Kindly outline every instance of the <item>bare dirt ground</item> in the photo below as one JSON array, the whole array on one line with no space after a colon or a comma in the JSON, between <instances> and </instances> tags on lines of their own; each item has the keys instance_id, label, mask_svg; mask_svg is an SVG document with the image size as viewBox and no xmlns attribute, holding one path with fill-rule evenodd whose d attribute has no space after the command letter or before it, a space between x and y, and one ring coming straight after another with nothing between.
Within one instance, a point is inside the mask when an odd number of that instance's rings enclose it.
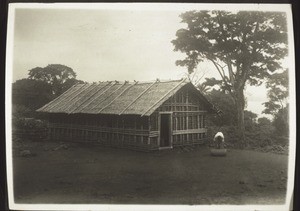
<instances>
[{"instance_id":1,"label":"bare dirt ground","mask_svg":"<svg viewBox=\"0 0 300 211\"><path fill-rule=\"evenodd\" d=\"M109 203L120 204L282 204L285 200L287 176L287 155L283 155L253 151L239 150L229 150L226 157L211 157L208 147L198 147L192 150L178 149L149 153L132 151L123 149L116 149L84 144L69 144L65 147L57 142L39 142L25 141L14 143L13 158L15 203L94 203L105 204ZM35 156L24 157L19 155L25 149Z\"/></svg>"}]
</instances>

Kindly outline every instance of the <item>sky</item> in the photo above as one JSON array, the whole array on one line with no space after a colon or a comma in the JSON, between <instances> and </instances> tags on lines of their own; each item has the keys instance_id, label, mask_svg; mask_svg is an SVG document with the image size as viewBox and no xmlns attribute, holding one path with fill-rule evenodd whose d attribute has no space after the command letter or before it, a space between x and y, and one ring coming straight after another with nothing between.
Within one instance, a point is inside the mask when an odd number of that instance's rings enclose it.
<instances>
[{"instance_id":1,"label":"sky","mask_svg":"<svg viewBox=\"0 0 300 211\"><path fill-rule=\"evenodd\" d=\"M105 81L109 80L150 81L158 78L162 80L179 79L185 76L187 72L186 68L174 65L176 60L184 58L184 53L174 52L174 47L171 42L174 38L177 30L184 27L179 16L184 10L116 10L99 9L95 10L81 9L16 9L15 16L13 58L13 81L27 77L28 71L35 67L44 67L50 64L61 64L71 67L77 74L77 78L88 82ZM247 100L247 109L261 116L264 107L262 103L267 101L266 90L264 86L256 87L247 86L245 92ZM219 79L220 77L212 64L205 62L198 65L198 72L206 77L214 77Z\"/></svg>"}]
</instances>

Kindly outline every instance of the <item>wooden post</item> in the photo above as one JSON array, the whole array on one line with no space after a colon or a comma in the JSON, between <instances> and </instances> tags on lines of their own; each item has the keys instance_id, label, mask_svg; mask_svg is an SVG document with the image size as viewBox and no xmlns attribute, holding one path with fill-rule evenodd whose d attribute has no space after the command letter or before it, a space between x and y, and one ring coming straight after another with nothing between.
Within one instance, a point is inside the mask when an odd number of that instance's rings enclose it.
<instances>
[{"instance_id":1,"label":"wooden post","mask_svg":"<svg viewBox=\"0 0 300 211\"><path fill-rule=\"evenodd\" d=\"M150 145L150 139L151 125L151 116L149 116L148 119L148 127L149 125L148 129L149 127L148 132L148 145Z\"/></svg>"},{"instance_id":2,"label":"wooden post","mask_svg":"<svg viewBox=\"0 0 300 211\"><path fill-rule=\"evenodd\" d=\"M181 130L184 130L184 116L182 114L181 119Z\"/></svg>"},{"instance_id":3,"label":"wooden post","mask_svg":"<svg viewBox=\"0 0 300 211\"><path fill-rule=\"evenodd\" d=\"M160 144L160 115L159 112L157 116L159 117L157 117L158 121L158 140L157 138L158 141L157 142L159 148Z\"/></svg>"},{"instance_id":4,"label":"wooden post","mask_svg":"<svg viewBox=\"0 0 300 211\"><path fill-rule=\"evenodd\" d=\"M124 145L124 140L125 126L125 121L123 115L122 117L122 125L123 129L122 138L122 145Z\"/></svg>"},{"instance_id":5,"label":"wooden post","mask_svg":"<svg viewBox=\"0 0 300 211\"><path fill-rule=\"evenodd\" d=\"M134 115L134 142L136 145L137 141L137 134L136 136L137 123L137 121L136 123L137 119Z\"/></svg>"},{"instance_id":6,"label":"wooden post","mask_svg":"<svg viewBox=\"0 0 300 211\"><path fill-rule=\"evenodd\" d=\"M177 103L177 94L175 94L174 97L174 111L177 111L177 105L176 107Z\"/></svg>"},{"instance_id":7,"label":"wooden post","mask_svg":"<svg viewBox=\"0 0 300 211\"><path fill-rule=\"evenodd\" d=\"M52 134L54 141L56 138L56 128L54 127L52 127Z\"/></svg>"},{"instance_id":8,"label":"wooden post","mask_svg":"<svg viewBox=\"0 0 300 211\"><path fill-rule=\"evenodd\" d=\"M186 114L186 128L188 131L189 127L189 117L187 112ZM186 111L188 111L188 100L189 102L188 97L189 99L188 90L186 93L186 103L185 101L186 105Z\"/></svg>"}]
</instances>

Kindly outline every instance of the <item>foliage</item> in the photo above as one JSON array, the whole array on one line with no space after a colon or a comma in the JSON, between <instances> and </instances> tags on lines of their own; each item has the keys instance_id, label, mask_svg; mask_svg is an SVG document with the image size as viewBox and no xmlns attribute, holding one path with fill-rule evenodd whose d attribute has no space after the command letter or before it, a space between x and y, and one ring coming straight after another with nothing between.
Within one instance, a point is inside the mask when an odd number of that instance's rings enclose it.
<instances>
[{"instance_id":1,"label":"foliage","mask_svg":"<svg viewBox=\"0 0 300 211\"><path fill-rule=\"evenodd\" d=\"M289 116L288 110L288 106L285 106L287 107L281 109L275 114L273 122L273 126L276 128L275 133L278 135L284 136L288 136L289 132L289 121L288 114Z\"/></svg>"},{"instance_id":2,"label":"foliage","mask_svg":"<svg viewBox=\"0 0 300 211\"><path fill-rule=\"evenodd\" d=\"M176 51L180 51L186 53L187 57L183 60L177 61L177 65L183 66L187 66L190 73L193 72L198 63L206 59L212 62L220 72L223 81L232 87L241 80L247 80L247 75L251 83L256 84L268 74L268 70L272 72L280 68L280 61L287 53L287 34L285 14L277 12L269 12L241 11L236 13L221 11L191 11L181 14L182 22L187 24L187 29L181 29L176 32L177 39L172 41ZM229 78L223 73L224 67L228 68ZM236 72L233 74L231 68L235 68ZM217 64L222 62L224 66Z\"/></svg>"},{"instance_id":3,"label":"foliage","mask_svg":"<svg viewBox=\"0 0 300 211\"><path fill-rule=\"evenodd\" d=\"M270 126L272 124L271 120L265 117L260 117L259 119L258 117L257 123L258 121L258 125L263 127L264 126Z\"/></svg>"},{"instance_id":4,"label":"foliage","mask_svg":"<svg viewBox=\"0 0 300 211\"><path fill-rule=\"evenodd\" d=\"M83 82L81 81L76 80L76 74L73 70L73 69L64 65L58 64L51 64L43 68L41 67L36 67L30 70L29 71L29 79L32 79L45 82L51 85L53 94L57 96L61 94L68 89L73 85L78 82Z\"/></svg>"},{"instance_id":5,"label":"foliage","mask_svg":"<svg viewBox=\"0 0 300 211\"><path fill-rule=\"evenodd\" d=\"M288 137L280 135L278 135L274 132L275 130L274 126L272 124L270 125L261 125L256 123L252 124L253 128L251 131L247 130L245 132L245 138L247 139L248 143L248 148L253 149L262 149L268 147L278 146L285 147L287 146L289 141ZM223 132L225 139L225 143L227 148L237 148L239 147L238 128L235 126L230 126L226 125L221 127L215 125L211 125L208 129L208 138L210 145L212 141L215 134L220 131Z\"/></svg>"},{"instance_id":6,"label":"foliage","mask_svg":"<svg viewBox=\"0 0 300 211\"><path fill-rule=\"evenodd\" d=\"M31 109L21 104L12 104L12 117L14 118L29 117L33 117L33 109Z\"/></svg>"},{"instance_id":7,"label":"foliage","mask_svg":"<svg viewBox=\"0 0 300 211\"><path fill-rule=\"evenodd\" d=\"M203 83L198 83L196 86L196 87L202 94L206 95L209 90L209 87L207 86Z\"/></svg>"},{"instance_id":8,"label":"foliage","mask_svg":"<svg viewBox=\"0 0 300 211\"><path fill-rule=\"evenodd\" d=\"M229 94L227 94L221 91L214 89L213 89L209 92L208 92L206 96L212 104L222 111L222 113L223 114L210 117L210 121L211 121L213 125L219 126L230 125L236 125L236 114L233 100L230 98Z\"/></svg>"},{"instance_id":9,"label":"foliage","mask_svg":"<svg viewBox=\"0 0 300 211\"><path fill-rule=\"evenodd\" d=\"M276 116L273 121L265 117L258 118L256 122L257 115L250 111L244 110L245 132L245 137L248 143L248 148L266 151L278 152L279 153L282 148L286 152L288 145L289 141L288 136L288 115L287 113L288 109L282 109ZM209 142L212 142L213 137L217 132L222 131L225 137L226 146L230 148L235 148L239 147L239 135L238 129L233 120L232 119L230 124L228 121L232 113L227 113L232 107L232 105L224 103L224 99L228 99L228 95L218 90L214 90L212 95L209 91L208 95L215 98L214 102L219 105L222 105L223 112L223 116L212 116L208 117L207 121L208 131L208 136Z\"/></svg>"},{"instance_id":10,"label":"foliage","mask_svg":"<svg viewBox=\"0 0 300 211\"><path fill-rule=\"evenodd\" d=\"M244 93L244 88L247 81L251 85L260 85L265 78L270 76L270 73L275 71L281 68L280 60L287 55L287 33L285 13L275 12L243 11L235 12L215 11L190 11L181 14L182 22L187 24L187 28L179 29L176 34L177 38L171 42L175 45L175 51L180 51L186 54L186 59L176 61L176 65L186 66L189 73L192 73L199 63L205 60L212 62L221 77L221 81L215 81L230 94L235 103L237 114L237 120L240 133L241 141L244 141L244 115L243 111L245 106Z\"/></svg>"},{"instance_id":11,"label":"foliage","mask_svg":"<svg viewBox=\"0 0 300 211\"><path fill-rule=\"evenodd\" d=\"M225 137L227 147L239 147L239 134L235 119L236 117L234 112L233 101L228 97L229 95L224 92L214 89L207 93L207 97L216 105L221 108L222 112L222 116L208 116L207 120L208 132L208 137L210 142L212 141L213 137L217 132L222 131ZM261 149L267 147L275 146L275 145L284 147L288 144L288 140L283 132L278 132L282 130L277 130L273 122L269 119L265 117L257 118L257 114L250 111L244 110L245 132L245 137L248 143L248 147L255 149ZM280 119L278 122L278 126L284 127Z\"/></svg>"},{"instance_id":12,"label":"foliage","mask_svg":"<svg viewBox=\"0 0 300 211\"><path fill-rule=\"evenodd\" d=\"M15 129L30 130L47 129L47 123L44 121L32 118L13 118L12 124L13 122L13 128Z\"/></svg>"},{"instance_id":13,"label":"foliage","mask_svg":"<svg viewBox=\"0 0 300 211\"><path fill-rule=\"evenodd\" d=\"M289 106L287 102L288 100L288 96L289 92L288 87L288 71L287 69L280 73L276 73L271 76L266 84L266 86L268 89L268 97L269 101L264 103L265 109L263 112L264 113L273 115L273 121L272 123L275 129L273 134L276 134L276 137L287 137L289 132L289 127L288 110ZM285 138L278 138L276 139L282 140L278 142L285 142Z\"/></svg>"},{"instance_id":14,"label":"foliage","mask_svg":"<svg viewBox=\"0 0 300 211\"><path fill-rule=\"evenodd\" d=\"M29 75L27 79L20 79L13 83L12 88L12 93L13 115L17 117L37 117L35 110L41 107L52 100L75 84L78 83L83 83L83 81L76 79L76 73L70 68L66 66L57 64L52 64L44 68L38 67L29 70Z\"/></svg>"},{"instance_id":15,"label":"foliage","mask_svg":"<svg viewBox=\"0 0 300 211\"><path fill-rule=\"evenodd\" d=\"M250 111L246 110L244 112L245 129L247 131L253 131L255 130L256 122L257 114L254 113Z\"/></svg>"},{"instance_id":16,"label":"foliage","mask_svg":"<svg viewBox=\"0 0 300 211\"><path fill-rule=\"evenodd\" d=\"M54 97L52 93L51 85L45 82L31 79L21 79L13 83L12 88L12 101L13 105L17 105L19 106L14 108L19 109L14 111L21 113L23 109L25 113L26 112L35 110L38 108L49 102Z\"/></svg>"},{"instance_id":17,"label":"foliage","mask_svg":"<svg viewBox=\"0 0 300 211\"><path fill-rule=\"evenodd\" d=\"M265 109L263 113L275 115L282 109L286 106L288 97L288 71L286 70L281 73L276 73L272 75L266 84L266 86L268 89L268 97L269 101L264 103Z\"/></svg>"}]
</instances>

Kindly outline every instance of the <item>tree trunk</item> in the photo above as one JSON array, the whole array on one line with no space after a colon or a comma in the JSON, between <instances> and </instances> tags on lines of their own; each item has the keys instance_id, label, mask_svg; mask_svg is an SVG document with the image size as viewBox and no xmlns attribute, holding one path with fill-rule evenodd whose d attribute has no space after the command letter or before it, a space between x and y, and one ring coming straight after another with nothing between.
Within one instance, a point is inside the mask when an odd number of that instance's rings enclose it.
<instances>
[{"instance_id":1,"label":"tree trunk","mask_svg":"<svg viewBox=\"0 0 300 211\"><path fill-rule=\"evenodd\" d=\"M245 129L244 118L244 114L245 102L243 89L241 90L236 90L234 98L236 107L237 115L238 137L239 139L240 148L243 148L247 146L247 144L245 138Z\"/></svg>"}]
</instances>

